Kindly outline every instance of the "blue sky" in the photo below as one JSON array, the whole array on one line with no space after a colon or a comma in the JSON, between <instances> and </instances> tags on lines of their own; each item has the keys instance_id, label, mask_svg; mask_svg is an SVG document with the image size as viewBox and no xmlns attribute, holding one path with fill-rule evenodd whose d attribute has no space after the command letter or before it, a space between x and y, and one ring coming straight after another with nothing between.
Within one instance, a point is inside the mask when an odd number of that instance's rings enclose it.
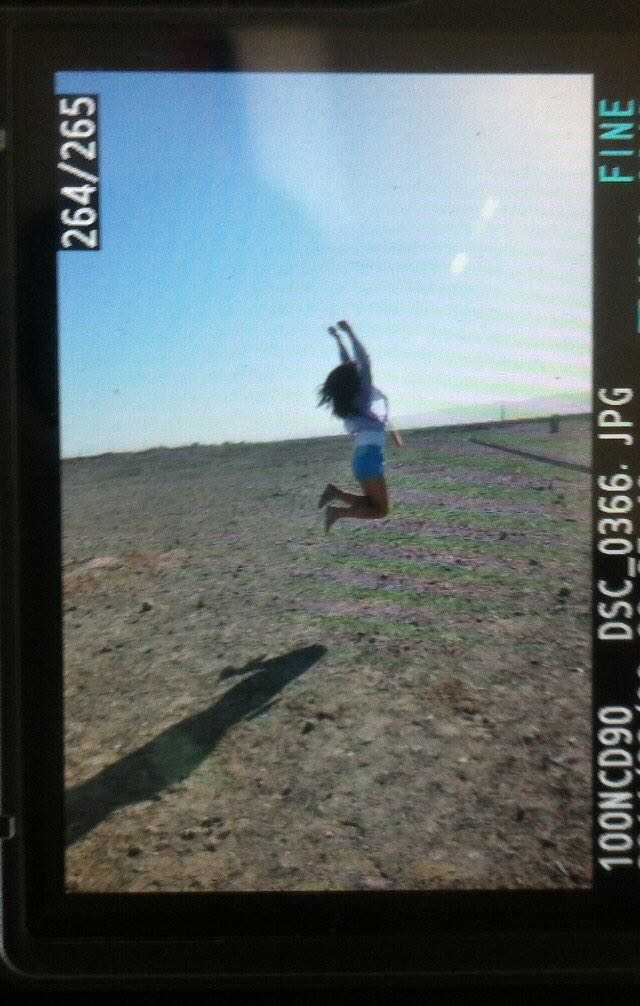
<instances>
[{"instance_id":1,"label":"blue sky","mask_svg":"<svg viewBox=\"0 0 640 1006\"><path fill-rule=\"evenodd\" d=\"M419 415L461 422L471 411L506 403L561 396L588 404L591 383L592 77L585 75L412 75L268 73L65 72L56 75L55 92L99 94L100 252L58 252L60 401L63 457L228 440L262 441L339 434L344 428L328 411L316 409L317 387L338 360L326 326L346 316L371 353L375 383L389 396L392 421Z\"/></svg>"}]
</instances>

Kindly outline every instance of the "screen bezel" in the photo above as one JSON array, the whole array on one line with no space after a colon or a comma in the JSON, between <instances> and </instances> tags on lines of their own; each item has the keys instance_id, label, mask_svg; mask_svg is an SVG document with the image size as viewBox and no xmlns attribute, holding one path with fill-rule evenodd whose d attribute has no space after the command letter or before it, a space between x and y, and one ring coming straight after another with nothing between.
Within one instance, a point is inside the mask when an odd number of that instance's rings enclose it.
<instances>
[{"instance_id":1,"label":"screen bezel","mask_svg":"<svg viewBox=\"0 0 640 1006\"><path fill-rule=\"evenodd\" d=\"M12 37L9 144L14 173L15 265L16 282L15 339L4 349L15 385L2 410L11 430L12 454L5 471L17 479L6 509L11 518L11 549L5 560L6 602L4 630L6 681L14 681L19 717L5 732L5 742L14 742L22 757L17 772L2 779L5 805L13 801L20 827L15 845L4 848L4 876L12 856L21 855L11 882L24 907L23 927L35 939L113 938L170 941L178 929L182 940L218 941L221 962L246 970L246 948L251 946L251 966L257 966L269 941L309 938L308 953L341 953L351 962L376 938L382 961L406 941L407 955L416 938L430 937L432 953L446 961L446 934L457 933L473 960L480 934L499 962L500 933L526 933L531 952L537 943L552 955L560 933L578 929L595 939L604 927L622 932L630 927L632 893L620 891L614 899L583 891L489 891L164 894L70 894L64 891L64 778L60 479L55 242L55 145L54 72L65 70L174 70L181 72L237 69L229 33L256 27L247 15L199 23L155 15L155 19L111 15L112 23L97 26L87 14L58 28L27 26ZM253 60L241 69L426 72L583 73L620 78L619 66L633 67L635 40L632 36L539 32L456 33L436 30L382 13L387 19L384 35L363 16L338 19L333 14L301 18L300 29L321 31L331 66L311 66L306 52L287 43L293 17L260 23L272 40L268 47L257 32Z\"/></svg>"}]
</instances>

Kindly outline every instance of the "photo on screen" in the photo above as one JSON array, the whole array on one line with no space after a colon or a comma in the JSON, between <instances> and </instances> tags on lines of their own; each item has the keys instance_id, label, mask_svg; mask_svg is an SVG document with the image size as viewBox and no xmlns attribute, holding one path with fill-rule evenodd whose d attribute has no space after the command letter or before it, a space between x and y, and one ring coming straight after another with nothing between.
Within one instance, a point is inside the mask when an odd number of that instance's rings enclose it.
<instances>
[{"instance_id":1,"label":"photo on screen","mask_svg":"<svg viewBox=\"0 0 640 1006\"><path fill-rule=\"evenodd\" d=\"M592 77L587 74L497 74L69 71L55 74L56 99L67 96L70 143L78 95L95 99L95 135L78 130L74 152L98 181L99 242L57 252L63 550L66 890L78 892L522 890L587 889L591 886L591 633ZM86 193L68 194L72 220L87 225Z\"/></svg>"}]
</instances>

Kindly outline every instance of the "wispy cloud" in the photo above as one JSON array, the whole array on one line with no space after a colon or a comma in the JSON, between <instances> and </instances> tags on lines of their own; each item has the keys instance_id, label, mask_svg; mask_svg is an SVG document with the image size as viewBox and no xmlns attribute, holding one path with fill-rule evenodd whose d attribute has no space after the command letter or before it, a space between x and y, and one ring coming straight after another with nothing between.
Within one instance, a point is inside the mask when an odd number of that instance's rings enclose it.
<instances>
[{"instance_id":1,"label":"wispy cloud","mask_svg":"<svg viewBox=\"0 0 640 1006\"><path fill-rule=\"evenodd\" d=\"M477 234L482 233L491 219L493 218L500 204L499 200L489 195L484 201L480 210L480 215L475 228Z\"/></svg>"},{"instance_id":2,"label":"wispy cloud","mask_svg":"<svg viewBox=\"0 0 640 1006\"><path fill-rule=\"evenodd\" d=\"M499 206L499 201L493 197L489 196L484 202L481 209L481 218L488 221L492 218Z\"/></svg>"},{"instance_id":3,"label":"wispy cloud","mask_svg":"<svg viewBox=\"0 0 640 1006\"><path fill-rule=\"evenodd\" d=\"M493 196L487 196L480 207L479 216L475 223L474 232L476 236L482 233L495 215L501 202ZM450 265L450 271L452 275L458 275L466 271L469 264L469 255L465 252L461 252L454 256Z\"/></svg>"},{"instance_id":4,"label":"wispy cloud","mask_svg":"<svg viewBox=\"0 0 640 1006\"><path fill-rule=\"evenodd\" d=\"M451 260L450 271L452 275L458 275L465 271L467 267L469 259L467 252L463 252L458 254Z\"/></svg>"}]
</instances>

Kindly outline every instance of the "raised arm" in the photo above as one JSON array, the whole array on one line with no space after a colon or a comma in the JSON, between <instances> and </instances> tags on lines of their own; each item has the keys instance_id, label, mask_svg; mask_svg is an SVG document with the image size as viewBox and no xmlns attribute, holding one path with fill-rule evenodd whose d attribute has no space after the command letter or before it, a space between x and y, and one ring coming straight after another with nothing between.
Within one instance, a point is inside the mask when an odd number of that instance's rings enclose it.
<instances>
[{"instance_id":1,"label":"raised arm","mask_svg":"<svg viewBox=\"0 0 640 1006\"><path fill-rule=\"evenodd\" d=\"M347 363L351 362L348 354L341 341L340 336L335 327L331 326L328 329L329 333L335 338L338 346L340 357L342 363Z\"/></svg>"},{"instance_id":2,"label":"raised arm","mask_svg":"<svg viewBox=\"0 0 640 1006\"><path fill-rule=\"evenodd\" d=\"M355 359L359 366L364 387L370 389L372 382L370 360L368 355L362 344L355 335L349 324L345 321L340 321L337 326L348 335L351 341Z\"/></svg>"}]
</instances>

